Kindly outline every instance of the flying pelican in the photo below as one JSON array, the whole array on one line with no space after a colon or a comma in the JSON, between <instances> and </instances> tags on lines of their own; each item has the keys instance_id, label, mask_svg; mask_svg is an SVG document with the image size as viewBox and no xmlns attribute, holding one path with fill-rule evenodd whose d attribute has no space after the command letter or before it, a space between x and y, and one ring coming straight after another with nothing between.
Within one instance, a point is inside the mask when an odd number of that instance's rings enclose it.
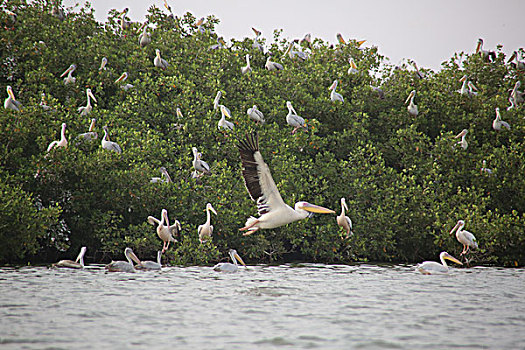
<instances>
[{"instance_id":1,"label":"flying pelican","mask_svg":"<svg viewBox=\"0 0 525 350\"><path fill-rule=\"evenodd\" d=\"M158 49L156 49L156 56L153 61L155 66L164 70L168 68L169 65L167 61L162 58L161 57L160 50Z\"/></svg>"},{"instance_id":2,"label":"flying pelican","mask_svg":"<svg viewBox=\"0 0 525 350\"><path fill-rule=\"evenodd\" d=\"M47 152L49 152L55 147L62 147L67 148L68 141L67 140L65 136L66 124L67 123L62 123L61 130L61 139L58 141L54 141L49 144L47 150Z\"/></svg>"},{"instance_id":3,"label":"flying pelican","mask_svg":"<svg viewBox=\"0 0 525 350\"><path fill-rule=\"evenodd\" d=\"M221 105L220 108L222 116L218 123L218 129L228 130L232 130L234 129L234 125L233 123L226 120L226 116L227 117L231 118L231 116L227 110L225 106Z\"/></svg>"},{"instance_id":4,"label":"flying pelican","mask_svg":"<svg viewBox=\"0 0 525 350\"><path fill-rule=\"evenodd\" d=\"M157 262L151 261L141 261L141 264L135 266L136 269L145 270L157 270L157 271L162 269L161 258L162 255L162 251L158 250L160 251L157 251Z\"/></svg>"},{"instance_id":5,"label":"flying pelican","mask_svg":"<svg viewBox=\"0 0 525 350\"><path fill-rule=\"evenodd\" d=\"M350 68L348 70L348 74L356 74L360 71L357 68L356 64L353 58L351 57L349 58Z\"/></svg>"},{"instance_id":6,"label":"flying pelican","mask_svg":"<svg viewBox=\"0 0 525 350\"><path fill-rule=\"evenodd\" d=\"M492 169L486 167L486 160L483 160L482 163L482 167L480 168L480 172L482 173L484 172L488 174L488 175L492 175L493 172Z\"/></svg>"},{"instance_id":7,"label":"flying pelican","mask_svg":"<svg viewBox=\"0 0 525 350\"><path fill-rule=\"evenodd\" d=\"M80 269L84 268L84 259L83 259L87 249L86 247L82 247L79 254L76 259L75 261L69 260L61 260L53 265L53 267L57 267L74 268Z\"/></svg>"},{"instance_id":8,"label":"flying pelican","mask_svg":"<svg viewBox=\"0 0 525 350\"><path fill-rule=\"evenodd\" d=\"M71 64L69 68L60 75L60 77L62 77L66 76L64 79L64 85L73 84L76 82L76 78L72 76L72 75L76 68L77 68L75 64Z\"/></svg>"},{"instance_id":9,"label":"flying pelican","mask_svg":"<svg viewBox=\"0 0 525 350\"><path fill-rule=\"evenodd\" d=\"M91 100L92 97L96 104L97 102L97 101L90 88L87 88L86 90L87 102L86 106L82 106L78 108L78 112L79 112L81 116L86 116L92 111Z\"/></svg>"},{"instance_id":10,"label":"flying pelican","mask_svg":"<svg viewBox=\"0 0 525 350\"><path fill-rule=\"evenodd\" d=\"M8 97L5 99L4 104L4 108L6 109L10 109L16 111L20 111L21 105L21 103L15 99L15 97L11 86L7 86L7 91Z\"/></svg>"},{"instance_id":11,"label":"flying pelican","mask_svg":"<svg viewBox=\"0 0 525 350\"><path fill-rule=\"evenodd\" d=\"M285 204L275 184L268 166L265 162L259 150L258 137L258 133L246 134L246 139L239 141L238 147L242 164L242 172L246 188L252 200L256 201L259 214L258 218L252 217L248 218L244 227L239 230L247 232L243 235L249 235L260 229L267 229L279 227L311 216L314 213L324 213L329 214L336 213L332 210L318 206L303 201L295 203L295 210Z\"/></svg>"},{"instance_id":12,"label":"flying pelican","mask_svg":"<svg viewBox=\"0 0 525 350\"><path fill-rule=\"evenodd\" d=\"M98 133L94 131L93 131L95 126L96 120L95 118L91 119L91 120L88 132L80 134L76 137L79 139L82 139L86 141L90 141L94 140L98 138Z\"/></svg>"},{"instance_id":13,"label":"flying pelican","mask_svg":"<svg viewBox=\"0 0 525 350\"><path fill-rule=\"evenodd\" d=\"M128 77L128 73L126 72L124 72L115 82L115 83L124 82ZM126 91L134 87L133 85L128 83L129 84L121 85L121 89L125 90Z\"/></svg>"},{"instance_id":14,"label":"flying pelican","mask_svg":"<svg viewBox=\"0 0 525 350\"><path fill-rule=\"evenodd\" d=\"M265 66L265 68L270 71L277 70L283 70L283 66L279 63L271 61L270 58L271 57L268 57Z\"/></svg>"},{"instance_id":15,"label":"flying pelican","mask_svg":"<svg viewBox=\"0 0 525 350\"><path fill-rule=\"evenodd\" d=\"M166 183L170 183L172 182L171 178L168 173L166 168L164 167L160 167L159 170L161 174L161 177L152 177L150 181L150 183L160 183L158 182Z\"/></svg>"},{"instance_id":16,"label":"flying pelican","mask_svg":"<svg viewBox=\"0 0 525 350\"><path fill-rule=\"evenodd\" d=\"M262 33L256 29L252 27L252 29L254 32L256 36L253 42L252 47L252 48L260 50L262 52L264 52L264 49L262 45L258 40Z\"/></svg>"},{"instance_id":17,"label":"flying pelican","mask_svg":"<svg viewBox=\"0 0 525 350\"><path fill-rule=\"evenodd\" d=\"M409 105L407 107L409 114L415 117L418 115L418 109L417 105L414 104L414 100L416 92L415 90L412 90L409 95L405 102L405 104L409 103Z\"/></svg>"},{"instance_id":18,"label":"flying pelican","mask_svg":"<svg viewBox=\"0 0 525 350\"><path fill-rule=\"evenodd\" d=\"M336 92L336 89L338 84L338 80L334 80L333 84L329 87L329 91L330 89L331 91L330 97L332 102L336 102L339 101L343 103L344 103L344 99L342 95Z\"/></svg>"},{"instance_id":19,"label":"flying pelican","mask_svg":"<svg viewBox=\"0 0 525 350\"><path fill-rule=\"evenodd\" d=\"M238 270L238 262L239 262L244 266L246 267L246 265L235 249L229 249L229 254L233 263L220 263L216 264L213 268L215 271L224 272L237 272Z\"/></svg>"},{"instance_id":20,"label":"flying pelican","mask_svg":"<svg viewBox=\"0 0 525 350\"><path fill-rule=\"evenodd\" d=\"M247 111L247 115L258 124L260 123L263 124L265 123L264 114L259 110L258 109L256 105L253 105L253 107L248 109Z\"/></svg>"},{"instance_id":21,"label":"flying pelican","mask_svg":"<svg viewBox=\"0 0 525 350\"><path fill-rule=\"evenodd\" d=\"M304 127L302 128L307 128L307 126L304 119L298 115L297 114L290 101L287 101L286 104L288 109L288 113L286 117L287 124L294 127L293 131L290 133L294 134L299 128Z\"/></svg>"},{"instance_id":22,"label":"flying pelican","mask_svg":"<svg viewBox=\"0 0 525 350\"><path fill-rule=\"evenodd\" d=\"M483 39L479 38L481 39L478 39L476 50L476 54L480 54L480 55L483 59L488 60L494 61L496 58L496 53L493 51L483 50Z\"/></svg>"},{"instance_id":23,"label":"flying pelican","mask_svg":"<svg viewBox=\"0 0 525 350\"><path fill-rule=\"evenodd\" d=\"M127 14L129 10L129 8L125 8L121 13L119 16L121 29L123 31L127 29L131 26L131 22L126 20L125 17Z\"/></svg>"},{"instance_id":24,"label":"flying pelican","mask_svg":"<svg viewBox=\"0 0 525 350\"><path fill-rule=\"evenodd\" d=\"M174 224L170 226L169 224L168 213L166 209L162 209L161 214L161 221L151 216L147 218L148 222L153 225L157 224L157 233L159 237L163 242L163 246L162 253L163 253L168 249L170 242L178 242L172 235L177 235L181 229L181 225L179 221L175 220Z\"/></svg>"},{"instance_id":25,"label":"flying pelican","mask_svg":"<svg viewBox=\"0 0 525 350\"><path fill-rule=\"evenodd\" d=\"M243 75L251 72L252 70L250 64L250 55L248 54L245 55L246 59L247 65L241 68L241 71Z\"/></svg>"},{"instance_id":26,"label":"flying pelican","mask_svg":"<svg viewBox=\"0 0 525 350\"><path fill-rule=\"evenodd\" d=\"M511 63L511 65L515 68L519 70L525 70L525 62L523 61L519 61L517 51L514 51L510 58L509 57L508 63L512 62L514 59L516 63Z\"/></svg>"},{"instance_id":27,"label":"flying pelican","mask_svg":"<svg viewBox=\"0 0 525 350\"><path fill-rule=\"evenodd\" d=\"M109 138L107 126L103 127L104 132L104 136L101 142L102 148L110 151L114 151L121 155L122 151L122 150L120 146L115 142L109 140Z\"/></svg>"},{"instance_id":28,"label":"flying pelican","mask_svg":"<svg viewBox=\"0 0 525 350\"><path fill-rule=\"evenodd\" d=\"M217 215L217 213L213 207L211 203L207 203L206 208L205 210L207 215L207 219L205 223L203 225L199 225L198 227L198 231L199 239L200 243L204 243L208 240L211 239L213 232L213 225L211 225L211 216L210 211Z\"/></svg>"},{"instance_id":29,"label":"flying pelican","mask_svg":"<svg viewBox=\"0 0 525 350\"><path fill-rule=\"evenodd\" d=\"M509 123L505 122L506 121L501 120L501 116L500 113L499 108L497 108L495 109L496 113L496 117L493 121L492 126L494 130L499 131L503 128L501 127L508 129L509 131L511 127L510 127Z\"/></svg>"},{"instance_id":30,"label":"flying pelican","mask_svg":"<svg viewBox=\"0 0 525 350\"><path fill-rule=\"evenodd\" d=\"M134 272L136 271L133 264L132 260L139 264L140 266L141 262L139 258L135 255L131 248L127 247L124 252L127 262L123 261L113 261L109 264L104 267L110 272Z\"/></svg>"},{"instance_id":31,"label":"flying pelican","mask_svg":"<svg viewBox=\"0 0 525 350\"><path fill-rule=\"evenodd\" d=\"M477 249L478 245L475 236L470 232L462 229L465 225L465 223L463 220L459 220L452 230L450 232L450 236L456 229L456 237L459 242L463 245L463 250L461 254L462 255L466 254L470 249L471 247Z\"/></svg>"},{"instance_id":32,"label":"flying pelican","mask_svg":"<svg viewBox=\"0 0 525 350\"><path fill-rule=\"evenodd\" d=\"M425 261L417 265L416 269L423 274L427 275L434 274L439 274L448 273L449 269L445 260L446 259L450 260L458 264L463 265L460 261L444 251L440 253L440 258L441 264L433 261Z\"/></svg>"},{"instance_id":33,"label":"flying pelican","mask_svg":"<svg viewBox=\"0 0 525 350\"><path fill-rule=\"evenodd\" d=\"M148 26L144 26L143 32L139 35L139 44L141 48L143 48L149 44L151 43L151 35L148 31L147 33Z\"/></svg>"},{"instance_id":34,"label":"flying pelican","mask_svg":"<svg viewBox=\"0 0 525 350\"><path fill-rule=\"evenodd\" d=\"M298 41L297 39L290 42L290 43L287 49L283 55L283 58L285 55L289 55L289 57L293 60L297 58L303 61L305 61L308 57L309 56L305 53L301 51L297 51L293 50L293 47L294 43Z\"/></svg>"},{"instance_id":35,"label":"flying pelican","mask_svg":"<svg viewBox=\"0 0 525 350\"><path fill-rule=\"evenodd\" d=\"M468 132L468 130L467 129L463 129L460 133L454 137L457 138L461 137L461 140L456 143L456 144L461 146L462 148L466 150L468 148L468 144L466 140L466 136Z\"/></svg>"},{"instance_id":36,"label":"flying pelican","mask_svg":"<svg viewBox=\"0 0 525 350\"><path fill-rule=\"evenodd\" d=\"M99 71L106 70L106 66L108 62L107 58L105 57L104 56L101 60L101 64L99 70Z\"/></svg>"},{"instance_id":37,"label":"flying pelican","mask_svg":"<svg viewBox=\"0 0 525 350\"><path fill-rule=\"evenodd\" d=\"M342 208L341 213L337 218L337 224L341 227L346 231L346 236L347 238L352 235L353 235L352 228L352 223L351 219L347 216L345 214L345 209L348 210L348 206L347 206L345 198L343 198L345 197L341 198L341 206Z\"/></svg>"},{"instance_id":38,"label":"flying pelican","mask_svg":"<svg viewBox=\"0 0 525 350\"><path fill-rule=\"evenodd\" d=\"M210 167L205 161L201 160L201 153L199 153L196 147L193 147L192 150L194 156L193 165L194 168L196 172L200 172L201 174L196 177L199 177L205 174L211 174Z\"/></svg>"}]
</instances>

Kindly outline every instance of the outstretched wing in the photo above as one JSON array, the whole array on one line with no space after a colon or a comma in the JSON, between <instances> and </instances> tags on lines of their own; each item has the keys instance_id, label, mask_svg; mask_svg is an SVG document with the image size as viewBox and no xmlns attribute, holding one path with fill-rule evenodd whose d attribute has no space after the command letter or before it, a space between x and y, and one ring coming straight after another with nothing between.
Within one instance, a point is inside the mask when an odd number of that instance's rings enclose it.
<instances>
[{"instance_id":1,"label":"outstretched wing","mask_svg":"<svg viewBox=\"0 0 525 350\"><path fill-rule=\"evenodd\" d=\"M160 225L160 220L157 219L151 216L147 216L149 217L147 219L150 224L155 225Z\"/></svg>"}]
</instances>

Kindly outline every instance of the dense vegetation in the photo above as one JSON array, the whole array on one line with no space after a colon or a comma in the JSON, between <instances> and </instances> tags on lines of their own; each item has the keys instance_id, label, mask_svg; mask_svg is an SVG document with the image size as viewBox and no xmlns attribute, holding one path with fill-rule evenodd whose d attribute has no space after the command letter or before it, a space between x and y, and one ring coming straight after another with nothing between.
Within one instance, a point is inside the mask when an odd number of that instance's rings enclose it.
<instances>
[{"instance_id":1,"label":"dense vegetation","mask_svg":"<svg viewBox=\"0 0 525 350\"><path fill-rule=\"evenodd\" d=\"M248 262L300 261L335 262L371 261L416 262L425 259L435 260L442 249L458 257L463 246L449 232L459 219L466 220L466 229L476 234L480 249L471 253L472 262L512 266L525 265L525 173L524 138L525 124L523 104L507 111L509 91L523 76L498 48L493 63L476 54L457 54L437 72L422 69L422 79L411 65L389 66L375 47L360 49L355 41L334 46L319 39L295 45L311 55L304 63L283 55L289 43L277 30L271 39L262 39L274 60L284 65L283 71L268 71L264 67L268 55L252 47L253 39L233 40L229 48L210 49L218 40L213 28L219 21L211 15L200 32L190 12L179 19L153 6L147 15L152 42L142 49L138 44L140 22L122 31L115 9L104 24L96 22L89 4L77 12L69 11L63 21L50 14L51 5L42 0L31 1L12 0L3 6L17 14L16 22L2 10L0 90L4 92L9 84L23 107L22 111L3 110L0 114L0 263L49 262L62 257L75 257L81 246L88 246L87 262L100 262L122 257L124 247L131 246L139 257L152 259L162 243L146 220L149 214L158 218L162 208L168 209L170 220L179 219L183 230L164 256L171 264L211 264L226 257L227 248L236 248ZM346 197L355 234L346 239L333 216L320 215L277 229L260 231L244 238L239 231L248 216L256 214L256 205L250 200L242 179L237 140L255 129L259 134L261 151L287 204L305 200L340 211L340 197ZM231 110L235 129L227 133L216 128L221 112L212 108L218 90L223 92L221 102ZM206 221L205 206L209 201L215 208L213 240L200 244L196 227ZM293 134L286 122L286 101L291 101L298 113L307 119L308 129ZM196 179L192 177L192 147L196 147L212 168L212 174ZM123 148L122 155L101 148L102 126L107 125L111 138ZM465 73L479 90L477 96L459 95L460 79ZM81 117L76 109L86 104L86 88L91 88L97 100L90 115ZM60 138L61 123L67 123L68 147L46 150L49 143ZM245 111L255 103L268 120L260 126L248 118ZM91 118L96 118L97 139L90 142L76 139L76 135L87 131ZM411 90L415 90L419 116L410 116L404 103ZM495 131L492 127L496 106L512 129ZM149 183L162 165L167 168L173 183ZM345 98L344 104L331 102L328 87L338 78L338 90ZM76 83L65 85L61 73L74 62ZM126 70L134 87L125 92L115 80ZM152 65L157 48L170 65L165 71ZM468 129L468 149L455 146L460 130ZM252 73L241 75L246 52L251 55ZM350 56L356 61L359 73L348 74ZM107 70L98 70L103 56L108 58ZM40 106L42 92L46 94L47 111ZM381 87L385 95L381 99L372 86ZM480 171L484 159L492 174Z\"/></svg>"}]
</instances>

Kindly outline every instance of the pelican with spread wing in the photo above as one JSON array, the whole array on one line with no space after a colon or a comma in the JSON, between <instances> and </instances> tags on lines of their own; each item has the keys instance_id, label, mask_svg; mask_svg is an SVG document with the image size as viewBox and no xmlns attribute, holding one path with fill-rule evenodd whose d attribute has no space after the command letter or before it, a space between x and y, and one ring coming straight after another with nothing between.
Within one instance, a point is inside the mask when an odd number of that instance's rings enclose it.
<instances>
[{"instance_id":1,"label":"pelican with spread wing","mask_svg":"<svg viewBox=\"0 0 525 350\"><path fill-rule=\"evenodd\" d=\"M274 181L269 168L259 151L258 137L258 133L247 134L245 140L240 140L238 146L242 163L242 172L246 187L251 198L257 202L258 210L260 216L258 218L252 217L248 218L244 227L239 230L247 232L243 235L249 235L260 229L269 229L279 227L311 216L315 213L333 214L336 213L332 210L302 201L295 204L295 209L292 208L283 201Z\"/></svg>"}]
</instances>

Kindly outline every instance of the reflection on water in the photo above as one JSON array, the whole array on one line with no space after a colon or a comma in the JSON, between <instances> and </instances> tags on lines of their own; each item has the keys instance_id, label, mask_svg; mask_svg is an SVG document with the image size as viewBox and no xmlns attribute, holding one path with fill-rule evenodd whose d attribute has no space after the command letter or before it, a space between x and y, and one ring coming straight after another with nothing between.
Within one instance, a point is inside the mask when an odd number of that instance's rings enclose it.
<instances>
[{"instance_id":1,"label":"reflection on water","mask_svg":"<svg viewBox=\"0 0 525 350\"><path fill-rule=\"evenodd\" d=\"M337 349L433 349L456 348L518 349L525 347L525 270L494 268L453 269L452 274L425 276L415 272L413 266L337 265L301 264L296 265L250 267L233 274L220 274L209 267L167 268L160 272L118 273L105 273L102 266L91 266L85 270L49 269L44 267L0 268L0 348L5 349L80 349L84 348L139 349L171 349L175 348L216 349L238 348L247 349L304 348Z\"/></svg>"}]
</instances>

